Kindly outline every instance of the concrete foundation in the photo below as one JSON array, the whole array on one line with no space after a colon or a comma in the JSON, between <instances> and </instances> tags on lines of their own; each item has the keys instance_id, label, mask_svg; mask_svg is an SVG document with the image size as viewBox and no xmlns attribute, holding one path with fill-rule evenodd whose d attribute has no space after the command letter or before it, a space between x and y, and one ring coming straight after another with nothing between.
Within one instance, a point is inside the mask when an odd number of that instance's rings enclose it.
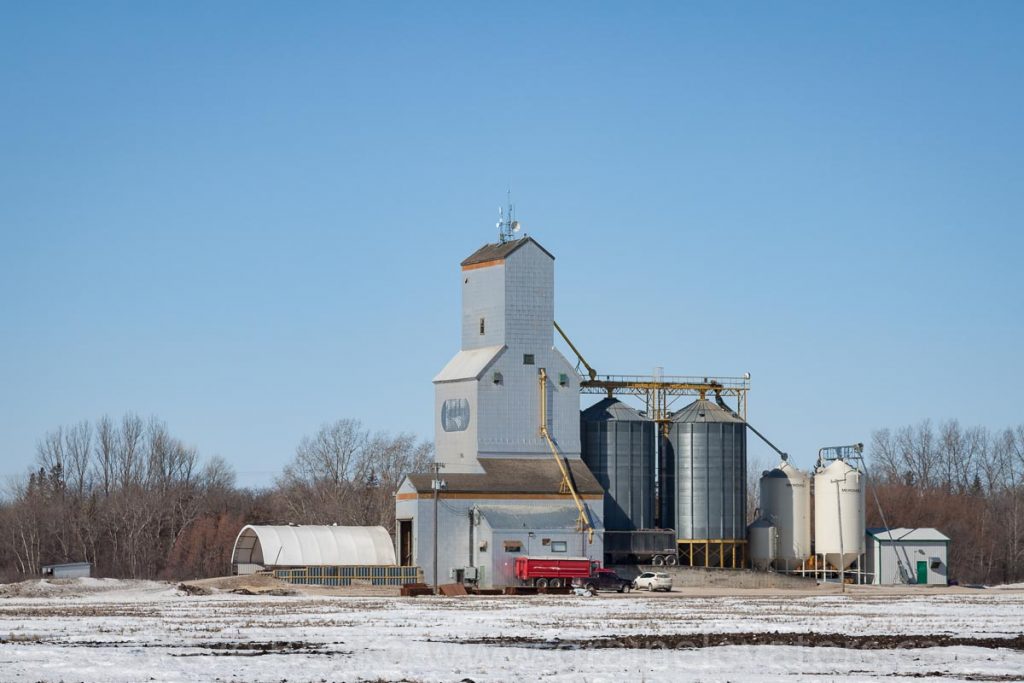
<instances>
[{"instance_id":1,"label":"concrete foundation","mask_svg":"<svg viewBox=\"0 0 1024 683\"><path fill-rule=\"evenodd\" d=\"M669 573L673 580L673 588L719 588L742 589L813 589L818 584L814 578L749 570L728 570L673 566L619 565L609 567L625 578L634 578L645 571Z\"/></svg>"}]
</instances>

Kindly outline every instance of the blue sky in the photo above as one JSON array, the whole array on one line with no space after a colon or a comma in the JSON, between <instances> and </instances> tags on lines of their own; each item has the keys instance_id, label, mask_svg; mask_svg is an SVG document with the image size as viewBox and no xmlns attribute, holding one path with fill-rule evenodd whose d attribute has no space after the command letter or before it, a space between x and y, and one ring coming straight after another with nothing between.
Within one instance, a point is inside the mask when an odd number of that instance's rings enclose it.
<instances>
[{"instance_id":1,"label":"blue sky","mask_svg":"<svg viewBox=\"0 0 1024 683\"><path fill-rule=\"evenodd\" d=\"M236 466L242 485L269 485L303 435L338 417L358 418L370 428L432 435L432 377L459 347L459 260L494 237L495 210L510 185L525 229L556 255L556 316L601 373L753 374L749 420L806 466L819 446L868 440L873 429L947 417L998 428L1024 421L1016 395L1024 380L1020 350L1024 321L1021 217L1024 213L1024 6L1019 3L827 3L503 4L40 3L4 3L0 18L0 476L27 470L38 438L58 425L131 410L159 416L204 455L220 454ZM751 455L769 460L768 450L752 442Z\"/></svg>"}]
</instances>

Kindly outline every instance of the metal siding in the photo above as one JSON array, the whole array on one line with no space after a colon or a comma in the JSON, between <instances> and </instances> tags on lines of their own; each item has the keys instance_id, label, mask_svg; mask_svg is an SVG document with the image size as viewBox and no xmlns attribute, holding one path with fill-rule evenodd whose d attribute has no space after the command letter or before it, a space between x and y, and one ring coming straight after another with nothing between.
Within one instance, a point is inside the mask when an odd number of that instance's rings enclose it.
<instances>
[{"instance_id":1,"label":"metal siding","mask_svg":"<svg viewBox=\"0 0 1024 683\"><path fill-rule=\"evenodd\" d=\"M506 317L505 302L505 264L496 264L488 267L459 272L462 283L462 349L466 350L501 344L506 335L505 322ZM484 336L479 334L479 320L482 316L486 320Z\"/></svg>"},{"instance_id":2,"label":"metal siding","mask_svg":"<svg viewBox=\"0 0 1024 683\"><path fill-rule=\"evenodd\" d=\"M736 520L739 502L736 497L729 494L736 482L737 460L737 453L736 442L738 437L731 425L721 424L723 435L722 470L723 475L722 498L722 528L724 537L735 537Z\"/></svg>"},{"instance_id":3,"label":"metal siding","mask_svg":"<svg viewBox=\"0 0 1024 683\"><path fill-rule=\"evenodd\" d=\"M503 345L491 346L459 351L439 373L433 379L434 383L480 379L483 373L496 358L501 353L506 349Z\"/></svg>"},{"instance_id":4,"label":"metal siding","mask_svg":"<svg viewBox=\"0 0 1024 683\"><path fill-rule=\"evenodd\" d=\"M810 555L810 478L787 461L783 461L759 479L761 516L774 520L778 534L777 553L774 566L783 569L797 569Z\"/></svg>"},{"instance_id":5,"label":"metal siding","mask_svg":"<svg viewBox=\"0 0 1024 683\"><path fill-rule=\"evenodd\" d=\"M601 539L597 535L593 544L588 544L584 535L574 530L560 529L536 529L532 538L527 531L491 530L493 553L490 565L490 581L488 587L499 587L511 585L521 585L521 581L515 577L514 570L515 558L523 556L546 556L562 558L586 557L602 563L604 551ZM523 552L509 553L504 550L504 543L511 540L522 543ZM553 553L550 544L543 545L544 538L554 542L561 541L566 543L566 552Z\"/></svg>"},{"instance_id":6,"label":"metal siding","mask_svg":"<svg viewBox=\"0 0 1024 683\"><path fill-rule=\"evenodd\" d=\"M438 460L448 465L448 471L479 471L476 459L482 456L551 457L546 441L539 435L539 368L545 368L549 378L549 418L550 432L560 451L567 458L579 458L579 379L574 367L553 346L554 290L554 266L552 257L533 241L527 241L506 256L501 264L460 272L463 283L462 321L462 351L505 344L507 348L477 380L435 385L435 439ZM470 427L462 432L444 432L440 425L441 407L448 398L464 398L470 403ZM523 365L523 354L533 354L534 365ZM482 316L486 320L485 335L479 335L479 320ZM503 384L494 385L494 371L503 374ZM566 374L567 386L559 386L559 374Z\"/></svg>"},{"instance_id":7,"label":"metal siding","mask_svg":"<svg viewBox=\"0 0 1024 683\"><path fill-rule=\"evenodd\" d=\"M664 491L668 493L662 503L663 521L674 520L678 538L698 540L715 539L746 539L746 436L744 423L735 420L719 421L712 420L694 422L678 421L670 423L668 436L662 439ZM679 415L685 420L698 417L698 411L684 409ZM714 418L724 411L705 411Z\"/></svg>"},{"instance_id":8,"label":"metal siding","mask_svg":"<svg viewBox=\"0 0 1024 683\"><path fill-rule=\"evenodd\" d=\"M614 417L591 420L585 410L580 425L584 448L582 457L605 491L605 513L604 526L606 530L622 531L654 527L654 483L655 439L656 427L654 422L644 419L633 411L625 412L622 418ZM635 415L637 419L629 419L629 413ZM596 408L606 404L603 400Z\"/></svg>"},{"instance_id":9,"label":"metal siding","mask_svg":"<svg viewBox=\"0 0 1024 683\"><path fill-rule=\"evenodd\" d=\"M529 538L528 532L491 531L489 545L490 557L485 567L483 580L487 588L514 585L519 583L515 576L514 567L516 558L527 554ZM512 540L519 541L522 545L523 551L516 553L507 552L504 548L505 540Z\"/></svg>"},{"instance_id":10,"label":"metal siding","mask_svg":"<svg viewBox=\"0 0 1024 683\"><path fill-rule=\"evenodd\" d=\"M554 291L554 261L535 244L530 243L517 250L506 259L505 276L505 344L525 347L537 346L539 350L553 347Z\"/></svg>"},{"instance_id":11,"label":"metal siding","mask_svg":"<svg viewBox=\"0 0 1024 683\"><path fill-rule=\"evenodd\" d=\"M723 526L725 510L725 500L728 483L726 479L724 464L726 451L726 445L724 425L704 423L706 433L707 487L708 512L704 538L726 538L723 534Z\"/></svg>"},{"instance_id":12,"label":"metal siding","mask_svg":"<svg viewBox=\"0 0 1024 683\"><path fill-rule=\"evenodd\" d=\"M475 499L441 499L438 508L438 572L441 584L448 581L451 569L470 566L469 526L470 522L469 511L475 506L490 506L513 509L520 508L526 516L537 508L537 500L496 500L483 498ZM433 500L428 498L413 501L416 505L413 520L414 564L422 568L425 582L433 583ZM479 540L487 540L487 534L507 533L501 530L493 532L484 518L474 531L474 561L485 571L481 587L510 584L497 583L495 562L503 562L500 552L495 551L495 542L489 541L488 551L479 552ZM597 532L585 555L599 561L603 559L603 543L601 534ZM561 529L544 530L536 529L524 529L514 533L526 535L530 532L551 534L564 534L579 539L584 536L577 531ZM604 505L599 501L587 501L587 507L592 519L602 519ZM408 518L408 508L403 508L404 518ZM572 548L580 546L570 545L569 555L573 554Z\"/></svg>"},{"instance_id":13,"label":"metal siding","mask_svg":"<svg viewBox=\"0 0 1024 683\"><path fill-rule=\"evenodd\" d=\"M393 565L397 563L391 538L387 530L378 526L365 527L312 525L280 526L247 525L238 536L233 556L239 563L262 563L269 566L340 565ZM251 536L257 537L254 543Z\"/></svg>"},{"instance_id":14,"label":"metal siding","mask_svg":"<svg viewBox=\"0 0 1024 683\"><path fill-rule=\"evenodd\" d=\"M544 367L548 376L548 411L550 432L561 453L568 458L579 457L579 380L574 368L553 345L553 261L535 245L528 244L511 255L506 265L506 337L501 341L509 347L480 380L477 401L471 407L478 414L477 451L482 456L525 456L552 457L546 442L539 434L540 399L539 370ZM503 374L503 384L495 385L492 379L494 371ZM534 355L534 365L523 365L524 354ZM567 386L559 386L559 374L566 374Z\"/></svg>"},{"instance_id":15,"label":"metal siding","mask_svg":"<svg viewBox=\"0 0 1024 683\"><path fill-rule=\"evenodd\" d=\"M865 550L864 512L865 508L863 473L842 460L834 460L826 467L817 469L814 476L814 530L815 553L825 556L825 560L835 566L849 567Z\"/></svg>"},{"instance_id":16,"label":"metal siding","mask_svg":"<svg viewBox=\"0 0 1024 683\"><path fill-rule=\"evenodd\" d=\"M929 584L946 585L948 578L948 561L946 544L942 542L889 542L882 538L878 546L879 552L878 564L879 568L878 583L887 584L916 583L917 561L924 561L928 563L927 579ZM905 581L900 574L897 553L909 575ZM930 565L930 557L939 557L942 565L934 570Z\"/></svg>"},{"instance_id":17,"label":"metal siding","mask_svg":"<svg viewBox=\"0 0 1024 683\"><path fill-rule=\"evenodd\" d=\"M481 382L469 380L467 381L435 384L435 447L438 461L444 463L448 472L480 471L477 464L478 448L478 436L481 421L485 418L479 412L478 392ZM470 404L470 418L467 430L446 432L441 425L442 406L446 400L465 398Z\"/></svg>"},{"instance_id":18,"label":"metal siding","mask_svg":"<svg viewBox=\"0 0 1024 683\"><path fill-rule=\"evenodd\" d=\"M462 350L505 344L507 348L477 381L435 384L435 440L438 460L449 465L444 473L481 471L478 457L520 457L553 458L544 439L539 434L540 398L538 370L545 367L549 378L551 435L563 456L574 460L580 456L579 406L579 379L574 367L553 346L554 270L552 257L531 240L505 256L504 263L460 272L463 281L462 324ZM438 556L440 580L446 580L450 569L469 565L469 509L476 504L520 504L528 511L536 502L480 499L445 499L439 508ZM433 510L430 498L415 501L413 517L414 556L431 582L433 578ZM470 427L462 432L444 432L440 425L441 407L448 398L464 398L470 403ZM600 520L604 517L603 501L587 501L592 520ZM599 559L604 555L599 534L590 548L591 556ZM523 354L534 354L534 365L522 365ZM503 373L503 384L495 385L492 378L495 371ZM479 335L479 318L486 318L485 335ZM481 560L486 576L491 573L490 560ZM404 518L409 518L408 507L396 503ZM568 385L559 387L559 375L565 373Z\"/></svg>"},{"instance_id":19,"label":"metal siding","mask_svg":"<svg viewBox=\"0 0 1024 683\"><path fill-rule=\"evenodd\" d=\"M658 461L659 473L658 488L659 492L660 526L664 528L678 528L678 523L676 502L678 491L677 470L675 452L675 445L671 439L663 435L658 439L659 447Z\"/></svg>"},{"instance_id":20,"label":"metal siding","mask_svg":"<svg viewBox=\"0 0 1024 683\"><path fill-rule=\"evenodd\" d=\"M474 501L459 499L442 499L438 503L437 511L438 523L438 565L439 583L447 583L451 568L466 567L469 563L469 510ZM433 527L434 502L432 498L418 499L414 527L414 563L422 568L426 583L433 583Z\"/></svg>"},{"instance_id":21,"label":"metal siding","mask_svg":"<svg viewBox=\"0 0 1024 683\"><path fill-rule=\"evenodd\" d=\"M83 578L91 576L91 566L87 564L77 565L53 566L51 578L58 579Z\"/></svg>"},{"instance_id":22,"label":"metal siding","mask_svg":"<svg viewBox=\"0 0 1024 683\"><path fill-rule=\"evenodd\" d=\"M655 480L653 474L656 444L655 437L656 427L654 423L633 422L620 426L620 431L624 426L629 433L627 454L629 452L628 485L630 493L629 514L635 528L654 528L653 504Z\"/></svg>"}]
</instances>

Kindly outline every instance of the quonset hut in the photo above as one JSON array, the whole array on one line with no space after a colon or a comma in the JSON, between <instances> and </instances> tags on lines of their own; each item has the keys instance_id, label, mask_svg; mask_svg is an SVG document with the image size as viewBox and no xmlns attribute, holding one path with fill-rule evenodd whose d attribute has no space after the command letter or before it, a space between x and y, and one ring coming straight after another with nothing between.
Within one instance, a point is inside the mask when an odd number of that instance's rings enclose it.
<instances>
[{"instance_id":1,"label":"quonset hut","mask_svg":"<svg viewBox=\"0 0 1024 683\"><path fill-rule=\"evenodd\" d=\"M239 531L232 553L232 566L234 574L250 574L267 570L313 566L394 566L396 558L391 538L384 527L364 527L328 525L280 525L276 526L246 525Z\"/></svg>"},{"instance_id":2,"label":"quonset hut","mask_svg":"<svg viewBox=\"0 0 1024 683\"><path fill-rule=\"evenodd\" d=\"M348 586L355 582L376 585L399 585L416 582L419 578L419 568L396 566L394 546L386 529L379 526L297 525L291 524L277 526L247 525L238 533L232 553L232 572L238 575L264 573L293 584Z\"/></svg>"},{"instance_id":3,"label":"quonset hut","mask_svg":"<svg viewBox=\"0 0 1024 683\"><path fill-rule=\"evenodd\" d=\"M603 559L602 530L604 491L580 457L579 378L573 366L554 348L554 257L530 236L483 246L461 262L460 276L462 293L461 349L434 379L436 461L440 472L408 475L396 495L396 527L400 563L422 566L427 582L473 581L483 588L511 584L515 558L530 555ZM577 498L596 532L592 536L581 526ZM567 469L575 496L565 488L561 467L553 448Z\"/></svg>"}]
</instances>

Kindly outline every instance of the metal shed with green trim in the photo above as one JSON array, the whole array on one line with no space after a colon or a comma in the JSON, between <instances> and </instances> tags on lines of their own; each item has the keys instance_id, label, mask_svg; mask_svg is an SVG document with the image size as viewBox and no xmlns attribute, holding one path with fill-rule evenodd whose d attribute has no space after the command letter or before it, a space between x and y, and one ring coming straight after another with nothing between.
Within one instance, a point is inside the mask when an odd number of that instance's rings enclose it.
<instances>
[{"instance_id":1,"label":"metal shed with green trim","mask_svg":"<svg viewBox=\"0 0 1024 683\"><path fill-rule=\"evenodd\" d=\"M934 528L902 528L871 528L866 531L866 554L865 569L870 575L870 583L891 585L895 584L944 585L948 584L948 557L949 537Z\"/></svg>"}]
</instances>

